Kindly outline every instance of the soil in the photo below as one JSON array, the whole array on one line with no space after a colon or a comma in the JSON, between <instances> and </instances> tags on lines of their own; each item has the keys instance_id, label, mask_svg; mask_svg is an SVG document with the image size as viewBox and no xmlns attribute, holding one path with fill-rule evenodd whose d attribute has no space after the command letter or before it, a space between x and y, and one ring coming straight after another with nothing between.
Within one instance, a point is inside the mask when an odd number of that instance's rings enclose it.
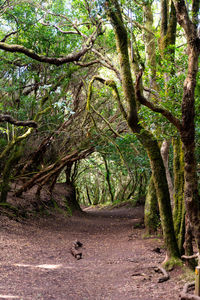
<instances>
[{"instance_id":1,"label":"soil","mask_svg":"<svg viewBox=\"0 0 200 300\"><path fill-rule=\"evenodd\" d=\"M34 300L38 299L51 300L119 300L140 300L177 300L185 281L182 269L177 268L170 273L170 280L158 284L158 279L163 275L155 271L155 267L161 264L165 257L165 252L162 239L157 237L145 238L143 225L143 207L133 207L123 206L119 208L106 209L92 208L85 208L83 213L70 217L60 211L37 215L18 221L12 220L5 216L0 216L0 299L13 299ZM76 239L82 243L82 259L77 260L70 252L70 248Z\"/></svg>"}]
</instances>

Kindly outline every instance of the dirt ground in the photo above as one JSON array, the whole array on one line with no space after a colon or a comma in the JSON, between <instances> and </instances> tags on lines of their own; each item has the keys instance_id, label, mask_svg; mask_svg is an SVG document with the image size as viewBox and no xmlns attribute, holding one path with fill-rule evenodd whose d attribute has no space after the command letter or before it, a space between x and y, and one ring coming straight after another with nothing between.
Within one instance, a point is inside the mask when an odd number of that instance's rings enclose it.
<instances>
[{"instance_id":1,"label":"dirt ground","mask_svg":"<svg viewBox=\"0 0 200 300\"><path fill-rule=\"evenodd\" d=\"M0 216L0 299L14 299L33 300L37 299L52 300L119 300L140 300L176 300L185 283L183 272L179 269L170 272L170 280L162 283L157 283L161 274L155 272L154 267L162 262L165 256L162 239L156 238L143 238L144 232L140 225L143 217L143 207L134 208L126 207L103 210L87 208L83 215L68 217L60 213L54 213L41 217L32 217L19 222ZM83 258L77 261L69 251L72 242L77 239L83 243ZM161 254L153 251L157 246L161 249Z\"/></svg>"}]
</instances>

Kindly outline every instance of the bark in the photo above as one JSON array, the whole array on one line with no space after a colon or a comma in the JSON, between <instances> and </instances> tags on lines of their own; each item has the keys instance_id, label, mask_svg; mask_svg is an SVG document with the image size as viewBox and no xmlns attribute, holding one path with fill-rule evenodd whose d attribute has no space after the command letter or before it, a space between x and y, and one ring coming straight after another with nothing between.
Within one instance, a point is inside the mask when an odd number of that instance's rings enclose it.
<instances>
[{"instance_id":1,"label":"bark","mask_svg":"<svg viewBox=\"0 0 200 300\"><path fill-rule=\"evenodd\" d=\"M182 118L181 139L183 143L184 151L184 160L185 164L184 173L185 182L184 189L184 195L186 211L197 243L198 249L200 249L200 227L199 208L199 204L200 198L198 194L198 185L196 168L195 149L195 125L194 121L195 113L195 93L196 81L198 69L198 62L200 51L200 40L197 33L197 24L193 22L189 17L185 4L184 0L178 0L180 1L173 0L174 3L179 24L183 27L186 35L188 46L188 73L184 83L184 86L182 102ZM194 14L198 11L199 7L199 2L200 1L196 0L193 6L194 11L191 13Z\"/></svg>"},{"instance_id":2,"label":"bark","mask_svg":"<svg viewBox=\"0 0 200 300\"><path fill-rule=\"evenodd\" d=\"M106 158L103 154L102 156L104 163L106 171L106 180L108 185L108 189L110 194L111 202L115 201L114 200L114 197L112 189L111 180L110 172Z\"/></svg>"},{"instance_id":3,"label":"bark","mask_svg":"<svg viewBox=\"0 0 200 300\"><path fill-rule=\"evenodd\" d=\"M92 204L90 197L88 186L86 184L86 189L87 197L89 204L89 205L93 205Z\"/></svg>"},{"instance_id":4,"label":"bark","mask_svg":"<svg viewBox=\"0 0 200 300\"><path fill-rule=\"evenodd\" d=\"M188 216L186 214L185 219L185 240L184 244L185 256L190 257L193 255L193 240L192 229L189 220ZM196 265L196 263L195 258L190 258L192 259L187 259L185 263L187 266L192 268L193 270Z\"/></svg>"},{"instance_id":5,"label":"bark","mask_svg":"<svg viewBox=\"0 0 200 300\"><path fill-rule=\"evenodd\" d=\"M179 137L173 139L173 162L174 184L174 208L173 215L175 232L178 242L179 249L181 254L183 253L183 247L185 231L185 215L184 194L184 155L182 147L182 143Z\"/></svg>"},{"instance_id":6,"label":"bark","mask_svg":"<svg viewBox=\"0 0 200 300\"><path fill-rule=\"evenodd\" d=\"M128 116L127 120L130 128L135 133L147 152L150 161L154 183L159 204L159 207L164 238L169 258L170 257L179 257L179 252L174 232L170 200L164 165L162 159L160 152L160 149L157 142L152 134L144 129L138 122L137 106L136 103L135 92L132 79L130 66L128 52L128 41L127 32L124 26L119 4L118 4L117 0L110 0L108 3L109 8L107 13L114 29L119 59L122 82L122 86L125 98L128 104L129 108Z\"/></svg>"},{"instance_id":7,"label":"bark","mask_svg":"<svg viewBox=\"0 0 200 300\"><path fill-rule=\"evenodd\" d=\"M9 157L6 162L5 165L2 176L2 182L0 188L1 193L0 198L0 203L5 203L7 199L7 195L10 188L10 185L9 187L11 173L14 167L21 157L22 155L22 151L21 147L19 147L15 146Z\"/></svg>"},{"instance_id":8,"label":"bark","mask_svg":"<svg viewBox=\"0 0 200 300\"><path fill-rule=\"evenodd\" d=\"M185 164L184 173L184 177L185 181L184 186L184 197L186 210L198 248L200 250L200 219L199 206L200 198L198 194L198 185L196 168L195 149L195 125L194 121L195 113L195 91L198 68L198 63L200 51L200 40L198 36L197 27L196 17L199 7L199 0L194 0L192 7L193 11L191 13L193 16L191 21L184 0L173 0L177 18L179 25L184 29L187 40L188 62L188 72L184 84L182 103L182 119L181 121L176 118L169 112L163 109L160 109L141 96L139 88L136 91L139 101L154 111L156 111L164 115L171 123L175 125L180 132L180 134L184 149L184 160Z\"/></svg>"},{"instance_id":9,"label":"bark","mask_svg":"<svg viewBox=\"0 0 200 300\"><path fill-rule=\"evenodd\" d=\"M174 196L173 198L174 190L172 180L169 168L169 153L170 141L168 140L164 140L161 147L161 153L164 165L165 166L166 176L168 184L169 191L170 195L171 204L173 205L174 201Z\"/></svg>"},{"instance_id":10,"label":"bark","mask_svg":"<svg viewBox=\"0 0 200 300\"><path fill-rule=\"evenodd\" d=\"M25 126L30 127L37 128L37 123L34 121L18 121L16 120L12 117L8 115L0 114L0 122L7 122L11 124L14 124L16 126Z\"/></svg>"},{"instance_id":11,"label":"bark","mask_svg":"<svg viewBox=\"0 0 200 300\"><path fill-rule=\"evenodd\" d=\"M145 214L144 218L145 228L146 233L149 235L156 233L159 225L159 219L160 221L159 215L158 204L155 187L154 184L153 178L151 175L150 181L148 187L145 203Z\"/></svg>"},{"instance_id":12,"label":"bark","mask_svg":"<svg viewBox=\"0 0 200 300\"><path fill-rule=\"evenodd\" d=\"M151 7L151 5L150 3L143 6L143 10L145 19L145 28L149 30L144 30L145 47L146 61L150 68L150 76L149 74L150 80L150 84L152 88L156 90L157 89L156 78L156 52L155 37L153 33L153 15Z\"/></svg>"},{"instance_id":13,"label":"bark","mask_svg":"<svg viewBox=\"0 0 200 300\"><path fill-rule=\"evenodd\" d=\"M81 209L76 197L76 192L75 188L74 183L71 179L71 173L73 164L72 162L68 162L65 171L66 177L65 188L66 192L65 196L66 206L68 210L72 213L76 211L81 211Z\"/></svg>"},{"instance_id":14,"label":"bark","mask_svg":"<svg viewBox=\"0 0 200 300\"><path fill-rule=\"evenodd\" d=\"M31 156L26 164L24 165L22 170L18 170L17 175L23 175L26 173L24 172L29 172L29 173L33 171L37 170L37 169L40 165L44 158L46 151L51 143L53 139L52 135L50 135L50 136L44 139L39 146L36 151L34 151L31 155Z\"/></svg>"},{"instance_id":15,"label":"bark","mask_svg":"<svg viewBox=\"0 0 200 300\"><path fill-rule=\"evenodd\" d=\"M55 58L57 57L49 57L35 53L34 51L27 48L21 45L14 44L12 45L8 44L4 42L0 42L0 49L6 51L14 53L21 53L37 61L51 64L56 65L58 66L63 64L72 62L77 61L85 54L90 50L95 40L96 39L100 24L97 28L93 33L88 39L85 44L82 45L82 49L80 51L71 53L63 57Z\"/></svg>"}]
</instances>

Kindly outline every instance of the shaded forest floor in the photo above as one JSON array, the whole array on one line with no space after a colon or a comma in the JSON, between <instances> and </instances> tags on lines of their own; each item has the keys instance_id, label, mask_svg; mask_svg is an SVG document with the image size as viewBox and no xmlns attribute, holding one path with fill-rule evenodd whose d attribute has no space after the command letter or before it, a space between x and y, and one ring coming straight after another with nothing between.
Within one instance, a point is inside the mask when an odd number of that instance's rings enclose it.
<instances>
[{"instance_id":1,"label":"shaded forest floor","mask_svg":"<svg viewBox=\"0 0 200 300\"><path fill-rule=\"evenodd\" d=\"M122 207L113 209L102 209L86 208L84 213L73 217L68 217L63 214L55 213L38 217L33 217L17 222L1 215L0 220L0 299L16 299L33 300L37 299L76 300L100 300L104 299L111 300L137 300L141 299L146 300L176 300L185 282L185 273L180 268L170 272L170 280L162 283L157 283L161 274L155 272L153 267L160 264L164 260L165 254L162 239L156 238L143 238L144 230L140 225L143 218L143 207ZM72 242L77 239L83 243L83 258L77 261L69 251ZM157 247L161 248L161 254L152 250Z\"/></svg>"}]
</instances>

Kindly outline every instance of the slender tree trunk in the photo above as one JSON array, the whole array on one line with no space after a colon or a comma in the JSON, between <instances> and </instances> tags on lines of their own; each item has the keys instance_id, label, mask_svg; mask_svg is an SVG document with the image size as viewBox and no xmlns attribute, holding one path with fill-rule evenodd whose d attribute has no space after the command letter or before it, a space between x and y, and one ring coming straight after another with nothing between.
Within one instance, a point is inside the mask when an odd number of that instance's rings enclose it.
<instances>
[{"instance_id":1,"label":"slender tree trunk","mask_svg":"<svg viewBox=\"0 0 200 300\"><path fill-rule=\"evenodd\" d=\"M156 90L157 90L156 76L156 50L155 37L153 33L154 29L153 28L153 15L152 11L151 4L147 2L144 6L143 4L143 9L145 21L145 28L149 29L148 30L144 30L144 34L143 32L145 43L145 54L147 63L149 67L150 73L149 71L150 87L151 87Z\"/></svg>"},{"instance_id":2,"label":"slender tree trunk","mask_svg":"<svg viewBox=\"0 0 200 300\"><path fill-rule=\"evenodd\" d=\"M112 187L110 177L110 172L106 158L103 154L102 156L104 163L106 171L106 180L108 185L108 189L110 194L111 202L115 201L114 200L114 196L113 194Z\"/></svg>"},{"instance_id":3,"label":"slender tree trunk","mask_svg":"<svg viewBox=\"0 0 200 300\"><path fill-rule=\"evenodd\" d=\"M168 184L169 191L170 195L171 204L173 205L174 201L174 196L173 198L174 192L174 190L171 176L169 168L169 153L170 141L168 140L164 140L161 147L161 153L164 165L165 166L166 176Z\"/></svg>"},{"instance_id":4,"label":"slender tree trunk","mask_svg":"<svg viewBox=\"0 0 200 300\"><path fill-rule=\"evenodd\" d=\"M14 167L22 156L22 147L20 146L14 146L13 150L12 150L8 159L5 163L2 176L2 182L0 188L1 195L0 196L0 203L5 203L7 200L7 196L10 186L9 187L11 173Z\"/></svg>"},{"instance_id":5,"label":"slender tree trunk","mask_svg":"<svg viewBox=\"0 0 200 300\"><path fill-rule=\"evenodd\" d=\"M159 213L158 204L155 187L154 184L153 177L151 176L147 191L147 193L145 203L145 217L144 215L145 228L146 234L150 235L156 233L159 225L159 219L160 221Z\"/></svg>"},{"instance_id":6,"label":"slender tree trunk","mask_svg":"<svg viewBox=\"0 0 200 300\"><path fill-rule=\"evenodd\" d=\"M81 211L80 205L79 204L76 198L76 191L74 185L74 184L71 179L71 172L73 163L69 162L67 165L65 170L66 178L65 186L66 192L65 196L66 204L67 209L72 213L76 211Z\"/></svg>"},{"instance_id":7,"label":"slender tree trunk","mask_svg":"<svg viewBox=\"0 0 200 300\"><path fill-rule=\"evenodd\" d=\"M182 145L182 143L179 137L173 139L173 162L174 184L174 206L173 215L175 232L178 242L179 249L181 254L183 254L183 247L185 232L185 215L184 194L184 155Z\"/></svg>"},{"instance_id":8,"label":"slender tree trunk","mask_svg":"<svg viewBox=\"0 0 200 300\"><path fill-rule=\"evenodd\" d=\"M90 197L88 186L86 184L86 191L89 204L89 205L93 205L92 204Z\"/></svg>"}]
</instances>

